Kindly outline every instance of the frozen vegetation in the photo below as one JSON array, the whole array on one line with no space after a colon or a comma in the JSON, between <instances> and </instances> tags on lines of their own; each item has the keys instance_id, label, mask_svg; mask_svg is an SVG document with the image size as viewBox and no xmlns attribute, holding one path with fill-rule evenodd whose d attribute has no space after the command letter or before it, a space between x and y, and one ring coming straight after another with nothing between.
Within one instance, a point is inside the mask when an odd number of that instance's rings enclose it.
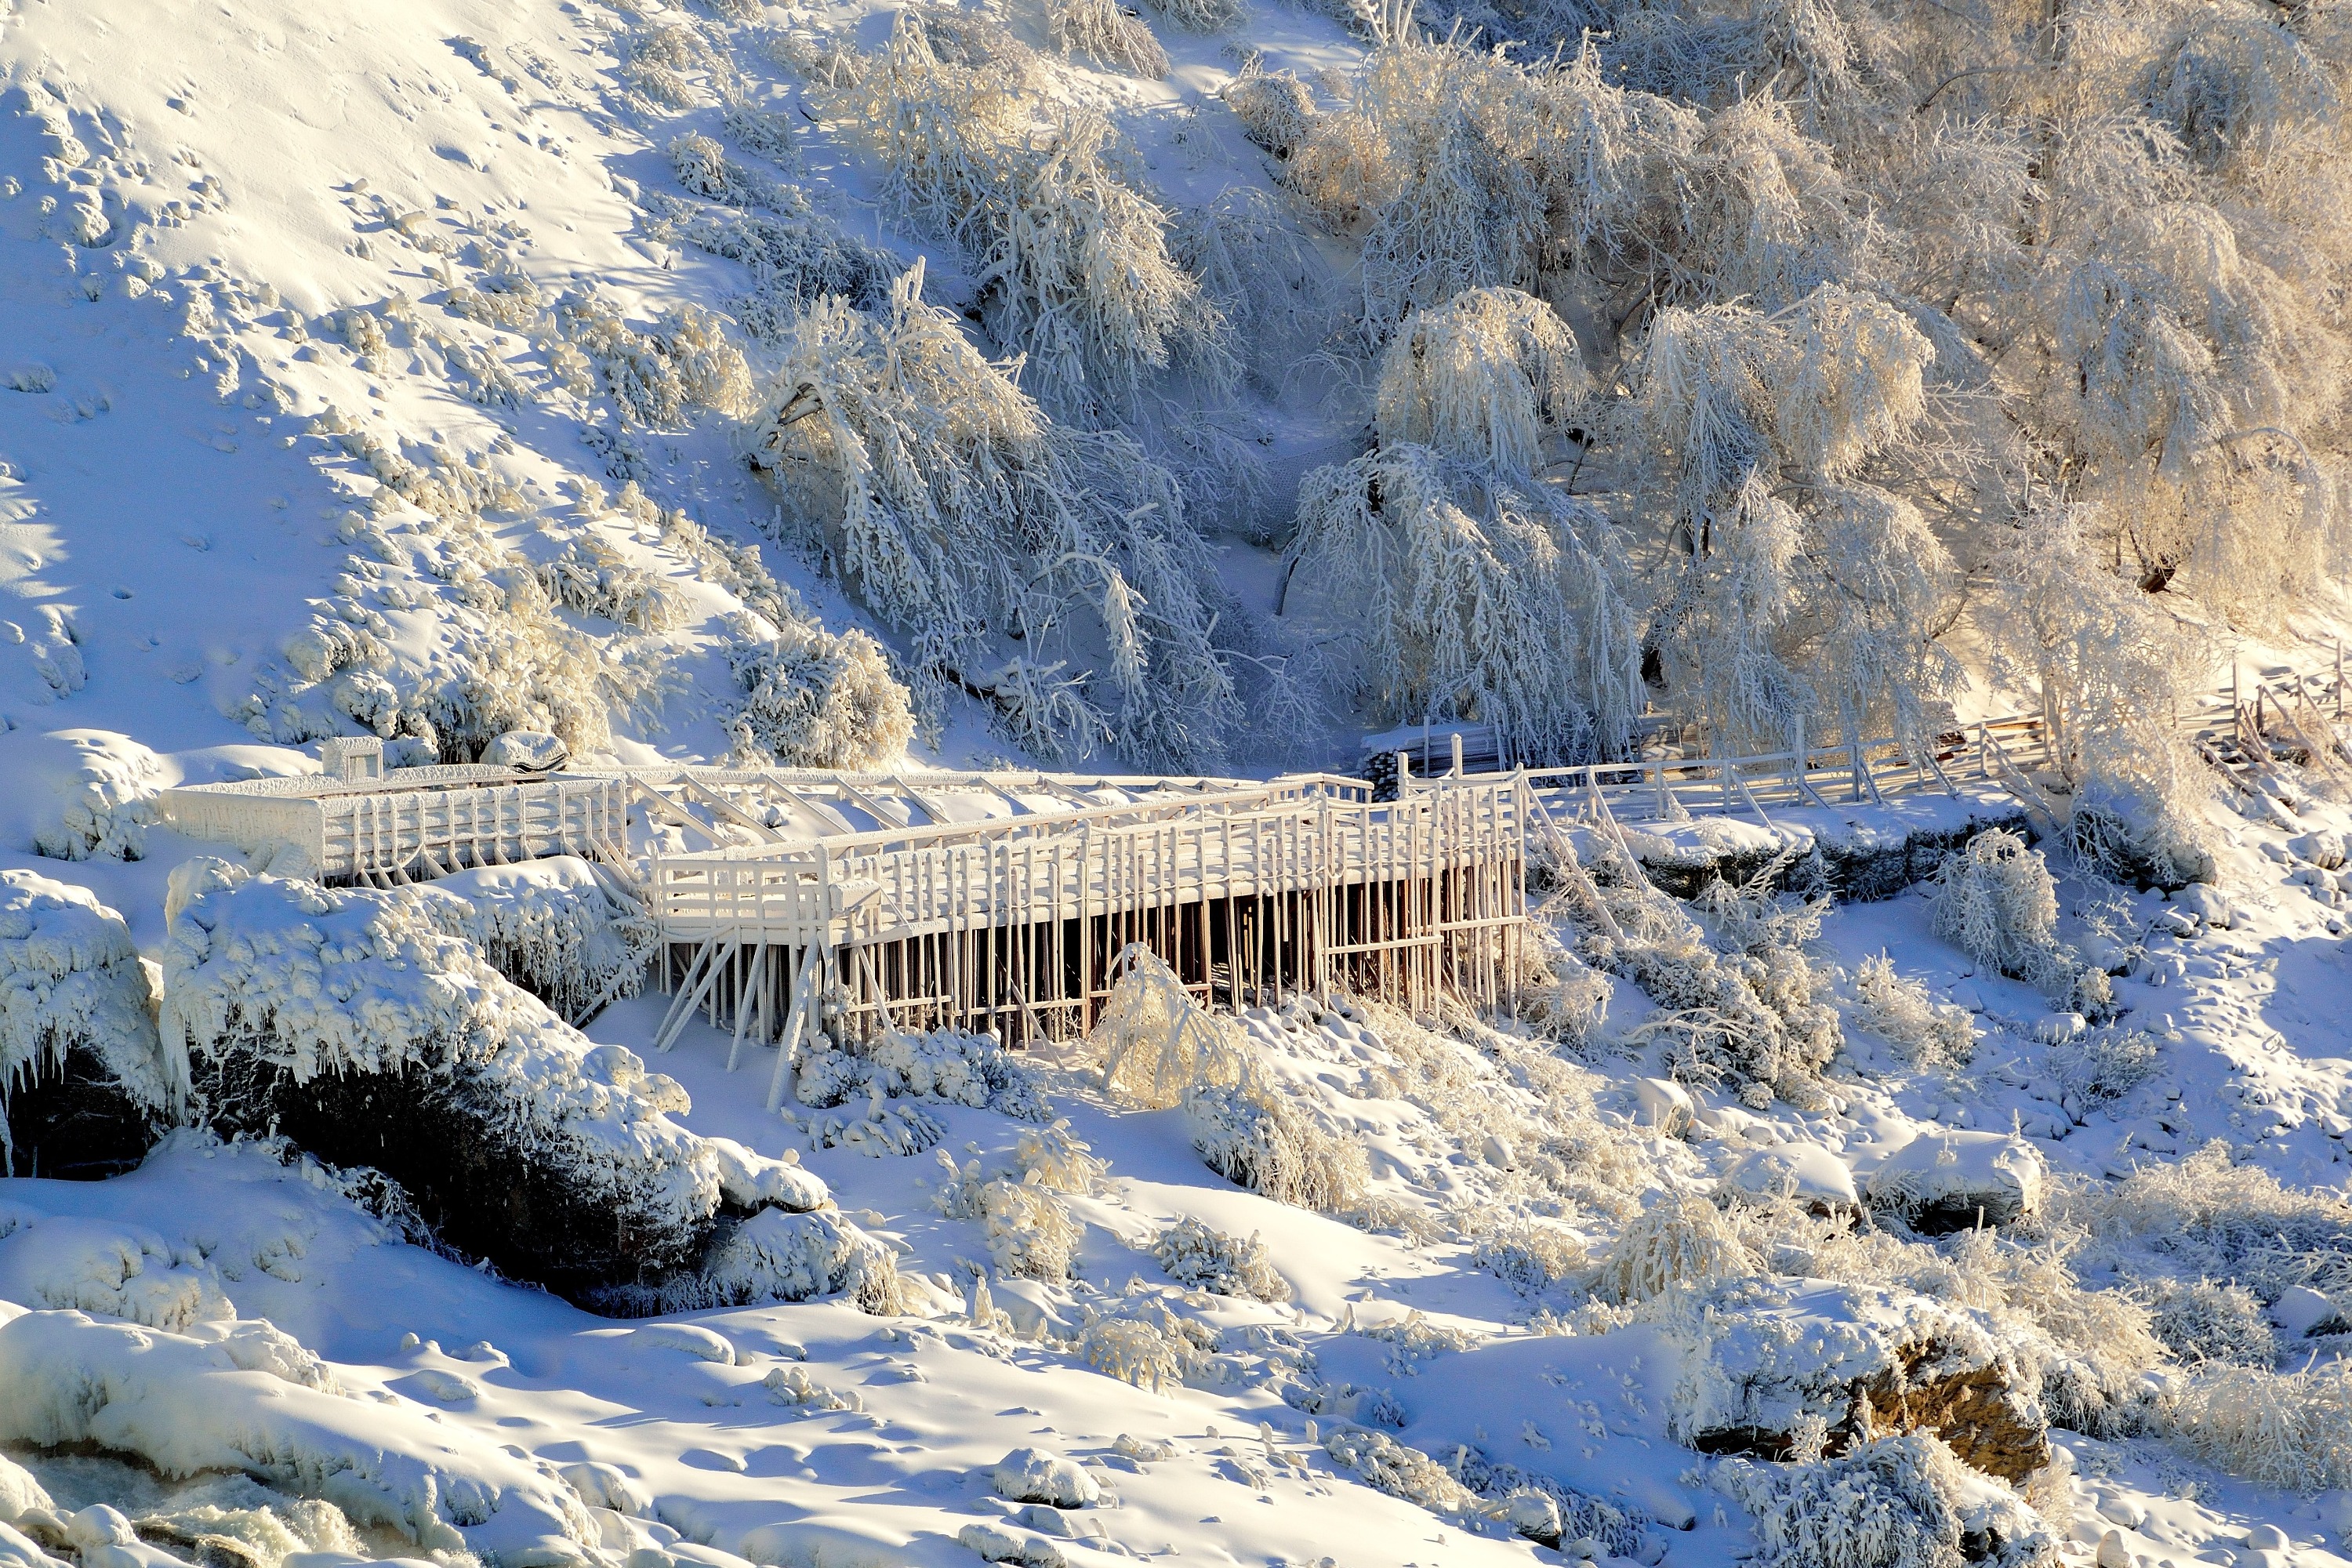
<instances>
[{"instance_id":1,"label":"frozen vegetation","mask_svg":"<svg viewBox=\"0 0 2352 1568\"><path fill-rule=\"evenodd\" d=\"M1110 1568L1117 1558L1295 1567L2323 1568L2352 1559L2351 750L2337 674L2352 541L2352 16L2318 0L925 0L905 5L665 0L187 7L0 1L0 1568ZM1507 768L1622 764L1615 793L1565 786L1528 818L1528 937L1494 1009L1328 989L1249 996L1228 955L1183 973L1122 933L1087 957L1098 1014L1084 1037L1044 1043L1026 995L982 1034L887 1015L861 1035L826 991L793 1058L686 1003L638 899L688 830L632 786L625 851L328 887L297 847L198 843L166 826L164 790L314 773L319 741L373 736L393 767L850 769L835 816L700 801L728 853L887 819L927 770L1090 769L1034 790L1117 813L1099 774L1354 771L1367 733L1424 734L1436 767L1457 728ZM1806 749L1811 796L1767 762L1666 795L1672 763Z\"/></svg>"}]
</instances>

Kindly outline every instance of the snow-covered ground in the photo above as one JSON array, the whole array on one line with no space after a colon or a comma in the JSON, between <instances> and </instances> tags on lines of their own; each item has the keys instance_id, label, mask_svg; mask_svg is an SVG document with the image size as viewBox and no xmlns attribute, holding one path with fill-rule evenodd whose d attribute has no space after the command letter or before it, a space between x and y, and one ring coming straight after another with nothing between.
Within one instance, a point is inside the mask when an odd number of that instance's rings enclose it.
<instances>
[{"instance_id":1,"label":"snow-covered ground","mask_svg":"<svg viewBox=\"0 0 2352 1568\"><path fill-rule=\"evenodd\" d=\"M462 1258L363 1173L323 1167L256 1123L237 1143L186 1129L110 1180L0 1179L0 1564L324 1568L356 1560L835 1568L1168 1557L1213 1563L1432 1568L1580 1556L1702 1563L2329 1563L2352 1557L2352 1212L2342 1200L2352 1108L2343 855L2352 790L2315 772L2294 804L2219 813L2213 880L2169 898L2062 878L2054 928L1991 910L2024 980L2003 976L1951 885L1807 916L1752 901L1697 914L1613 879L1606 834L1578 836L1594 879L1548 867L1553 972L1520 1020L1411 1021L1378 1005L1296 999L1223 1028L1221 1080L1173 1105L1112 1092L1086 1049L1013 1062L935 1041L883 1066L828 1061L782 1117L763 1110L771 1065L701 1026L642 1063L667 999L625 998L573 1037L551 1004L591 987L533 971L571 929L479 876L440 902L311 895L209 868L144 804L168 784L310 771L313 740L366 729L404 760L467 756L509 730L558 732L579 756L861 763L904 746L959 766L1049 742L1019 650L908 707L894 682L919 650L802 534L741 447L782 351L761 332L808 273L873 302L920 255L923 297L978 321L993 306L972 256L901 215L842 86L892 35L889 7L824 5L0 0L0 1074L88 1043L163 1117L184 1111L216 1042L353 1070L424 1053L541 1095L550 1138L631 1129L614 1167L657 1163L680 1226L720 1225L731 1296L813 1299L606 1319ZM1114 116L1153 188L1185 205L1272 184L1219 89L1242 66L1239 40L1143 18L1172 63L1150 80L1071 63L1030 6L1009 9L1054 99ZM1300 374L1224 407L1201 470L1252 454L1278 508L1308 467L1354 455L1360 411ZM1223 615L1262 618L1286 589L1246 484L1206 522ZM1318 80L1361 54L1332 16L1262 0L1245 34L1262 68ZM1342 761L1342 731L1244 686L1236 766ZM1914 800L1787 820L1841 845L1953 827L1984 803ZM1630 824L1636 848L1758 847L1744 828ZM1099 626L1063 651L1111 668ZM446 1123L385 1130L430 1154ZM447 986L421 1000L393 958Z\"/></svg>"}]
</instances>

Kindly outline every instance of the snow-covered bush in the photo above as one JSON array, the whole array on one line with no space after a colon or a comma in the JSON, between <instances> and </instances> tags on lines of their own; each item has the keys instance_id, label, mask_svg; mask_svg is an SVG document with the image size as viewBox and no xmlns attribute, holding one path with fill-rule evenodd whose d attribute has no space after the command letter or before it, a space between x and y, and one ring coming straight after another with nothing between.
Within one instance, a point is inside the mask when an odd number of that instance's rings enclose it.
<instances>
[{"instance_id":1,"label":"snow-covered bush","mask_svg":"<svg viewBox=\"0 0 2352 1568\"><path fill-rule=\"evenodd\" d=\"M1134 943L1124 950L1113 966L1116 974L1088 1043L1100 1059L1104 1089L1115 1100L1142 1109L1160 1109L1179 1104L1197 1087L1240 1088L1254 1082L1255 1070L1246 1037L1237 1026L1200 1005L1165 962L1145 946Z\"/></svg>"},{"instance_id":2,"label":"snow-covered bush","mask_svg":"<svg viewBox=\"0 0 2352 1568\"><path fill-rule=\"evenodd\" d=\"M839 1410L858 1411L864 1409L862 1395L853 1389L843 1394L814 1382L803 1366L781 1365L772 1368L761 1382L771 1400L780 1405L820 1412Z\"/></svg>"},{"instance_id":3,"label":"snow-covered bush","mask_svg":"<svg viewBox=\"0 0 2352 1568\"><path fill-rule=\"evenodd\" d=\"M1095 1318L1083 1327L1072 1349L1080 1360L1097 1372L1150 1392L1157 1393L1180 1388L1200 1352L1181 1333L1171 1333L1160 1323L1139 1316L1118 1315Z\"/></svg>"},{"instance_id":4,"label":"snow-covered bush","mask_svg":"<svg viewBox=\"0 0 2352 1568\"><path fill-rule=\"evenodd\" d=\"M1214 580L1171 477L1123 435L1085 435L1051 421L1003 371L980 356L948 314L921 303L919 268L895 282L887 310L871 316L830 298L814 305L782 347L782 367L751 430L751 460L786 494L876 613L911 636L915 668L930 679L967 686L996 701L1010 738L1051 755L1080 755L1110 733L1140 763L1182 767L1213 756L1233 714L1232 680L1208 639L1211 612L1201 585ZM1086 692L1057 672L1075 659L1096 678Z\"/></svg>"},{"instance_id":5,"label":"snow-covered bush","mask_svg":"<svg viewBox=\"0 0 2352 1568\"><path fill-rule=\"evenodd\" d=\"M658 631L673 628L684 619L685 605L659 575L633 564L608 542L592 534L572 541L557 557L537 568L541 584L553 601L573 611L601 617L641 630Z\"/></svg>"},{"instance_id":6,"label":"snow-covered bush","mask_svg":"<svg viewBox=\"0 0 2352 1568\"><path fill-rule=\"evenodd\" d=\"M2166 1404L2162 1421L2169 1436L2191 1456L2263 1486L2305 1491L2352 1486L2352 1366L2336 1361L2286 1373L2254 1367L2212 1366L2191 1377Z\"/></svg>"},{"instance_id":7,"label":"snow-covered bush","mask_svg":"<svg viewBox=\"0 0 2352 1568\"><path fill-rule=\"evenodd\" d=\"M1171 61L1145 22L1122 8L1117 0L1047 0L1046 12L1049 36L1065 56L1075 50L1106 65L1139 77L1156 79L1167 76Z\"/></svg>"},{"instance_id":8,"label":"snow-covered bush","mask_svg":"<svg viewBox=\"0 0 2352 1568\"><path fill-rule=\"evenodd\" d=\"M1595 1282L1596 1292L1617 1302L1641 1302L1684 1285L1702 1286L1755 1272L1759 1262L1732 1218L1706 1195L1686 1192L1659 1198L1624 1226L1601 1261Z\"/></svg>"},{"instance_id":9,"label":"snow-covered bush","mask_svg":"<svg viewBox=\"0 0 2352 1568\"><path fill-rule=\"evenodd\" d=\"M1300 1109L1272 1092L1201 1084L1186 1091L1182 1103L1192 1145L1210 1167L1233 1182L1275 1200L1328 1214L1344 1213L1360 1205L1370 1176L1364 1144L1352 1135L1327 1131Z\"/></svg>"},{"instance_id":10,"label":"snow-covered bush","mask_svg":"<svg viewBox=\"0 0 2352 1568\"><path fill-rule=\"evenodd\" d=\"M667 150L679 184L694 194L731 206L768 205L773 187L764 179L750 172L727 155L725 150L717 140L698 132L689 132L674 139Z\"/></svg>"},{"instance_id":11,"label":"snow-covered bush","mask_svg":"<svg viewBox=\"0 0 2352 1568\"><path fill-rule=\"evenodd\" d=\"M1214 33L1232 27L1245 16L1245 9L1242 0L1150 0L1154 10L1183 28L1198 33Z\"/></svg>"},{"instance_id":12,"label":"snow-covered bush","mask_svg":"<svg viewBox=\"0 0 2352 1568\"><path fill-rule=\"evenodd\" d=\"M1170 1277L1181 1284L1204 1289L1214 1293L1271 1302L1286 1302L1293 1297L1289 1284L1274 1267L1271 1252L1255 1233L1245 1240L1214 1230L1197 1219L1187 1217L1162 1230L1152 1245L1153 1258Z\"/></svg>"},{"instance_id":13,"label":"snow-covered bush","mask_svg":"<svg viewBox=\"0 0 2352 1568\"><path fill-rule=\"evenodd\" d=\"M2059 941L2056 931L2059 911L2054 881L2040 852L2029 848L2022 838L2007 829L1992 828L1980 833L1945 858L1937 872L1933 917L1934 929L1980 964L2037 986L2054 1002L2095 1016L2111 1006L2111 988L2104 973L2086 965Z\"/></svg>"},{"instance_id":14,"label":"snow-covered bush","mask_svg":"<svg viewBox=\"0 0 2352 1568\"><path fill-rule=\"evenodd\" d=\"M892 195L911 216L956 238L975 259L974 275L990 280L981 304L990 333L1003 347L1025 353L1039 397L1057 412L1086 417L1093 408L1133 408L1147 382L1173 367L1214 380L1227 373L1223 322L1168 252L1166 211L1129 184L1130 152L1108 121L1092 112L1050 103L1020 71L949 58L961 51L931 36L940 10L926 15L903 10L884 51L863 64L856 86L841 96L849 121L884 163ZM1157 76L1167 67L1148 30L1106 0L1075 0L1057 34Z\"/></svg>"},{"instance_id":15,"label":"snow-covered bush","mask_svg":"<svg viewBox=\"0 0 2352 1568\"><path fill-rule=\"evenodd\" d=\"M1510 756L1570 763L1622 754L1643 706L1638 624L1612 574L1622 544L1606 514L1555 488L1452 460L1428 447L1402 443L1308 474L1301 480L1295 532L1285 563L1297 584L1309 584L1357 644L1350 679L1374 716L1395 723L1440 712L1496 726Z\"/></svg>"},{"instance_id":16,"label":"snow-covered bush","mask_svg":"<svg viewBox=\"0 0 2352 1568\"><path fill-rule=\"evenodd\" d=\"M1287 160L1306 141L1317 110L1313 95L1305 83L1290 71L1266 72L1252 62L1219 89L1219 97L1231 108L1249 140L1280 159Z\"/></svg>"},{"instance_id":17,"label":"snow-covered bush","mask_svg":"<svg viewBox=\"0 0 2352 1568\"><path fill-rule=\"evenodd\" d=\"M2156 1287L2149 1328L2175 1357L2191 1365L2216 1363L2268 1369L2275 1363L2279 1338L2260 1300L2242 1286L2201 1279L2188 1282L2164 1281Z\"/></svg>"},{"instance_id":18,"label":"snow-covered bush","mask_svg":"<svg viewBox=\"0 0 2352 1568\"><path fill-rule=\"evenodd\" d=\"M686 1264L698 1246L720 1195L715 1156L667 1114L688 1108L685 1091L619 1046L593 1046L492 968L470 942L445 933L418 891L331 890L200 858L174 871L176 914L164 949L162 1033L173 1093L224 1132L280 1131L324 1159L378 1167L406 1188L444 1238L524 1277L578 1290Z\"/></svg>"},{"instance_id":19,"label":"snow-covered bush","mask_svg":"<svg viewBox=\"0 0 2352 1568\"><path fill-rule=\"evenodd\" d=\"M123 919L85 889L13 869L0 872L0 1169L12 1174L58 1173L137 1161L166 1111L171 1090L154 1021L151 983Z\"/></svg>"},{"instance_id":20,"label":"snow-covered bush","mask_svg":"<svg viewBox=\"0 0 2352 1568\"><path fill-rule=\"evenodd\" d=\"M1033 1173L1024 1176L984 1173L977 1159L960 1166L942 1151L938 1156L946 1178L934 1198L935 1206L947 1217L982 1222L989 1252L997 1268L1007 1275L1057 1281L1069 1278L1083 1231L1060 1196Z\"/></svg>"},{"instance_id":21,"label":"snow-covered bush","mask_svg":"<svg viewBox=\"0 0 2352 1568\"><path fill-rule=\"evenodd\" d=\"M590 359L618 411L632 424L674 428L703 407L728 415L745 412L752 400L752 381L740 351L729 342L719 318L693 304L679 305L658 320L650 332L640 333L626 325L614 305L603 295L592 292L570 296L557 305L554 317L564 340Z\"/></svg>"},{"instance_id":22,"label":"snow-covered bush","mask_svg":"<svg viewBox=\"0 0 2352 1568\"><path fill-rule=\"evenodd\" d=\"M2352 1205L2333 1192L2309 1193L2284 1187L2273 1173L2252 1163L2233 1164L2229 1148L2218 1141L2177 1160L2139 1163L2120 1182L2062 1184L2053 1188L2049 1200L2049 1220L2090 1233L2093 1246L2113 1258L2125 1247L2147 1248L2176 1261L2186 1274L2247 1287L2268 1301L2297 1284L2330 1290L2352 1285Z\"/></svg>"},{"instance_id":23,"label":"snow-covered bush","mask_svg":"<svg viewBox=\"0 0 2352 1568\"><path fill-rule=\"evenodd\" d=\"M1631 1032L1631 1038L1664 1042L1669 1069L1680 1078L1706 1083L1728 1074L1760 1109L1776 1094L1802 1105L1818 1099L1817 1076L1834 1056L1843 1039L1836 1011L1820 998L1828 983L1803 952L1827 912L1827 901L1788 899L1770 890L1783 863L1769 863L1739 889L1712 882L1699 905L1707 923L1651 884L1622 844L1603 839L1596 864L1588 871L1563 837L1546 851L1563 890L1557 906L1580 932L1577 954L1594 968L1633 980L1662 1009Z\"/></svg>"},{"instance_id":24,"label":"snow-covered bush","mask_svg":"<svg viewBox=\"0 0 2352 1568\"><path fill-rule=\"evenodd\" d=\"M502 1450L492 1439L437 1421L411 1403L383 1404L322 1387L317 1361L267 1322L205 1322L181 1332L92 1320L77 1311L32 1311L0 1323L0 1442L53 1448L82 1444L124 1453L165 1476L240 1471L291 1494L323 1498L361 1527L388 1529L428 1552L469 1552L489 1558L527 1555L563 1563L588 1558L600 1538L594 1521L552 1464Z\"/></svg>"},{"instance_id":25,"label":"snow-covered bush","mask_svg":"<svg viewBox=\"0 0 2352 1568\"><path fill-rule=\"evenodd\" d=\"M1534 1219L1479 1238L1472 1254L1473 1266L1500 1279L1523 1294L1535 1296L1566 1281L1585 1278L1591 1260L1583 1239L1559 1225Z\"/></svg>"},{"instance_id":26,"label":"snow-covered bush","mask_svg":"<svg viewBox=\"0 0 2352 1568\"><path fill-rule=\"evenodd\" d=\"M856 1051L814 1051L803 1058L796 1085L801 1102L818 1110L839 1105L861 1096L909 1097L988 1109L1026 1121L1045 1121L1050 1112L1031 1070L992 1039L951 1029L919 1034L894 1030Z\"/></svg>"},{"instance_id":27,"label":"snow-covered bush","mask_svg":"<svg viewBox=\"0 0 2352 1568\"><path fill-rule=\"evenodd\" d=\"M765 213L694 210L656 219L657 233L674 235L707 253L742 264L752 275L751 291L730 301L728 306L748 336L767 346L784 341L808 305L825 295L840 296L863 310L886 303L890 284L905 268L905 263L891 253L849 233L838 220L815 208L798 186L769 187Z\"/></svg>"},{"instance_id":28,"label":"snow-covered bush","mask_svg":"<svg viewBox=\"0 0 2352 1568\"><path fill-rule=\"evenodd\" d=\"M2158 1069L2160 1048L2157 1037L2147 1031L2110 1024L2083 1031L2052 1047L2046 1058L2051 1074L2084 1106L2098 1106L2118 1100L2149 1080Z\"/></svg>"},{"instance_id":29,"label":"snow-covered bush","mask_svg":"<svg viewBox=\"0 0 2352 1568\"><path fill-rule=\"evenodd\" d=\"M1836 1458L1779 1467L1730 1459L1716 1469L1714 1481L1745 1506L1754 1520L1761 1551L1754 1560L1767 1568L1957 1568L1965 1562L1987 1563L1998 1568L2035 1568L2058 1562L2058 1543L2030 1508L2008 1489L1970 1472L1941 1440L1930 1433L1913 1432L1867 1442Z\"/></svg>"},{"instance_id":30,"label":"snow-covered bush","mask_svg":"<svg viewBox=\"0 0 2352 1568\"><path fill-rule=\"evenodd\" d=\"M1056 1119L1039 1126L1024 1129L1016 1138L1013 1160L1024 1177L1054 1192L1079 1195L1094 1194L1100 1186L1108 1171L1108 1163L1092 1153L1091 1146L1073 1133L1066 1119ZM1044 1116L1031 1119L1044 1122Z\"/></svg>"},{"instance_id":31,"label":"snow-covered bush","mask_svg":"<svg viewBox=\"0 0 2352 1568\"><path fill-rule=\"evenodd\" d=\"M1377 1489L1438 1513L1467 1514L1478 1510L1480 1500L1443 1467L1421 1450L1401 1444L1384 1431L1339 1426L1326 1435L1323 1447L1337 1467Z\"/></svg>"},{"instance_id":32,"label":"snow-covered bush","mask_svg":"<svg viewBox=\"0 0 2352 1568\"><path fill-rule=\"evenodd\" d=\"M1857 1022L1892 1045L1909 1065L1924 1069L1948 1071L1965 1066L1975 1050L1974 1030L1967 1010L1951 1004L1935 1004L1925 984L1898 973L1885 952L1863 960L1855 970L1853 982Z\"/></svg>"},{"instance_id":33,"label":"snow-covered bush","mask_svg":"<svg viewBox=\"0 0 2352 1568\"><path fill-rule=\"evenodd\" d=\"M880 646L861 630L835 635L807 621L784 624L773 639L740 642L729 647L730 666L747 696L743 708L727 722L740 750L785 767L870 770L886 766L902 756L915 728L909 695L895 676Z\"/></svg>"},{"instance_id":34,"label":"snow-covered bush","mask_svg":"<svg viewBox=\"0 0 2352 1568\"><path fill-rule=\"evenodd\" d=\"M1471 290L1411 314L1381 356L1377 388L1375 427L1383 445L1415 444L1497 472L1532 474L1542 467L1545 440L1563 435L1579 414L1584 380L1573 335L1549 306L1512 288L1490 288Z\"/></svg>"},{"instance_id":35,"label":"snow-covered bush","mask_svg":"<svg viewBox=\"0 0 2352 1568\"><path fill-rule=\"evenodd\" d=\"M671 1279L662 1288L662 1311L675 1311L782 1301L793 1302L846 1291L862 1310L883 1316L905 1310L896 1252L828 1209L797 1214L767 1207L733 1226L712 1247L697 1272Z\"/></svg>"},{"instance_id":36,"label":"snow-covered bush","mask_svg":"<svg viewBox=\"0 0 2352 1568\"><path fill-rule=\"evenodd\" d=\"M652 941L642 914L614 900L586 860L560 855L517 866L469 868L416 889L416 911L446 934L470 942L495 969L546 1003L558 1015L571 1019L599 996L633 995L643 984L645 955Z\"/></svg>"}]
</instances>

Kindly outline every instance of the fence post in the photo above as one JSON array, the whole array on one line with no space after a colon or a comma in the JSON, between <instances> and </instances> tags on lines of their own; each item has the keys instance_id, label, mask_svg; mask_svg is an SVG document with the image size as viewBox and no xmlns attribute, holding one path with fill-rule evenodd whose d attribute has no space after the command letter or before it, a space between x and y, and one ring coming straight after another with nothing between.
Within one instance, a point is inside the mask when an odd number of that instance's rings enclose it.
<instances>
[{"instance_id":1,"label":"fence post","mask_svg":"<svg viewBox=\"0 0 2352 1568\"><path fill-rule=\"evenodd\" d=\"M1463 734L1457 727L1451 735L1451 776L1459 778L1465 775L1465 751Z\"/></svg>"}]
</instances>

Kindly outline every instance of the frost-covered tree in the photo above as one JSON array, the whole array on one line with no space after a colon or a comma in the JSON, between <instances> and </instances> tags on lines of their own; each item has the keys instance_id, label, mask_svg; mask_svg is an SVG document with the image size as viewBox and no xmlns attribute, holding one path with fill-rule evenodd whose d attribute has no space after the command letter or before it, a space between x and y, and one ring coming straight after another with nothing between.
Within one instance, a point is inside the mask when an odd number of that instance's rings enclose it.
<instances>
[{"instance_id":1,"label":"frost-covered tree","mask_svg":"<svg viewBox=\"0 0 2352 1568\"><path fill-rule=\"evenodd\" d=\"M896 282L886 311L869 315L835 298L818 301L782 345L782 363L751 432L751 457L876 613L910 636L919 671L992 700L1011 737L1047 755L1081 756L1106 739L1145 765L1192 769L1215 759L1234 717L1232 679L1210 640L1213 576L1173 478L1126 435L1085 433L1057 423L964 337L952 317L922 302L920 266Z\"/></svg>"}]
</instances>

